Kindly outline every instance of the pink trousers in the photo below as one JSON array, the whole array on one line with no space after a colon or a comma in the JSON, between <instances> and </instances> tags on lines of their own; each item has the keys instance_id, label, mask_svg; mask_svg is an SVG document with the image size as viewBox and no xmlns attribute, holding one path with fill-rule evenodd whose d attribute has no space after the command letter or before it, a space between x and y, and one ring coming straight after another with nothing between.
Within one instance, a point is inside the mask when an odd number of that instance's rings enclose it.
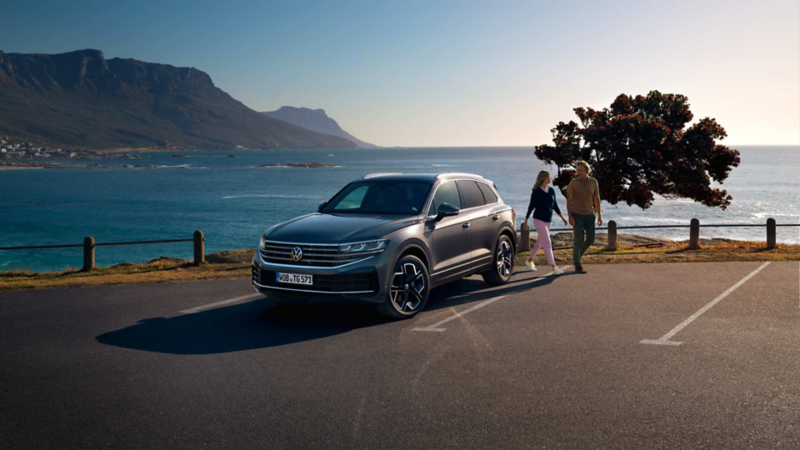
<instances>
[{"instance_id":1,"label":"pink trousers","mask_svg":"<svg viewBox=\"0 0 800 450\"><path fill-rule=\"evenodd\" d=\"M543 248L549 265L554 266L555 264L549 232L551 226L551 222L546 222L536 219L532 219L537 233L537 238L530 255L530 259L533 259L540 248Z\"/></svg>"}]
</instances>

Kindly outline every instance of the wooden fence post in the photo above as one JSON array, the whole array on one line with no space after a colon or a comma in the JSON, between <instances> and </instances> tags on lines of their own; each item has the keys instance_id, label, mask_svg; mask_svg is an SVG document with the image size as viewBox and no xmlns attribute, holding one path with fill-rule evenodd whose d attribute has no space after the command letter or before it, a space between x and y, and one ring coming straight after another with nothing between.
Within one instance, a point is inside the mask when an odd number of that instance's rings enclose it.
<instances>
[{"instance_id":1,"label":"wooden fence post","mask_svg":"<svg viewBox=\"0 0 800 450\"><path fill-rule=\"evenodd\" d=\"M92 271L95 267L95 241L93 237L89 236L84 239L83 248L83 271Z\"/></svg>"},{"instance_id":2,"label":"wooden fence post","mask_svg":"<svg viewBox=\"0 0 800 450\"><path fill-rule=\"evenodd\" d=\"M767 218L767 250L775 249L776 245L776 221L772 218Z\"/></svg>"},{"instance_id":3,"label":"wooden fence post","mask_svg":"<svg viewBox=\"0 0 800 450\"><path fill-rule=\"evenodd\" d=\"M204 233L200 230L196 230L193 235L194 247L194 265L201 265L204 261Z\"/></svg>"},{"instance_id":4,"label":"wooden fence post","mask_svg":"<svg viewBox=\"0 0 800 450\"><path fill-rule=\"evenodd\" d=\"M520 233L520 239L518 247L518 252L527 251L531 250L530 243L530 229L527 225L527 221L521 226Z\"/></svg>"},{"instance_id":5,"label":"wooden fence post","mask_svg":"<svg viewBox=\"0 0 800 450\"><path fill-rule=\"evenodd\" d=\"M615 251L617 250L617 226L616 221L612 220L608 222L608 228L607 241L608 239L607 248L608 250Z\"/></svg>"},{"instance_id":6,"label":"wooden fence post","mask_svg":"<svg viewBox=\"0 0 800 450\"><path fill-rule=\"evenodd\" d=\"M699 233L700 227L699 229L700 221L696 218L692 218L690 224L690 238L689 249L700 249L699 238Z\"/></svg>"}]
</instances>

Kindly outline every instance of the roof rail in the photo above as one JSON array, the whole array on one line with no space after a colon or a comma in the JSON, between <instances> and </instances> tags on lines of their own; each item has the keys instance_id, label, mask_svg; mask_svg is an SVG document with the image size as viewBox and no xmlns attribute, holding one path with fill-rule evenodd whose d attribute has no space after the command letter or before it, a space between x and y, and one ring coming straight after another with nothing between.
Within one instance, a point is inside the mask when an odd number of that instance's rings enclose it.
<instances>
[{"instance_id":1,"label":"roof rail","mask_svg":"<svg viewBox=\"0 0 800 450\"><path fill-rule=\"evenodd\" d=\"M448 172L446 173L441 173L436 176L436 178L439 178L448 176L466 176L478 178L484 178L483 176L475 174L465 173L452 172Z\"/></svg>"},{"instance_id":2,"label":"roof rail","mask_svg":"<svg viewBox=\"0 0 800 450\"><path fill-rule=\"evenodd\" d=\"M402 173L372 173L374 174L369 174L364 176L362 179L366 179L383 176L394 175L402 175Z\"/></svg>"}]
</instances>

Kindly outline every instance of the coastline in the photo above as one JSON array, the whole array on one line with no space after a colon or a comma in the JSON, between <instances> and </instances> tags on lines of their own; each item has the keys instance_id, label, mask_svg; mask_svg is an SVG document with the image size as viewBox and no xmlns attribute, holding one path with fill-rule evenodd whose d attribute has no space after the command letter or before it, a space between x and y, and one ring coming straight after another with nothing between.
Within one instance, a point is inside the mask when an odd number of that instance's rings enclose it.
<instances>
[{"instance_id":1,"label":"coastline","mask_svg":"<svg viewBox=\"0 0 800 450\"><path fill-rule=\"evenodd\" d=\"M159 166L150 164L144 164L104 165L99 163L83 164L67 164L33 161L0 161L0 170L19 170L42 169L54 169L58 170L69 169L152 169L159 168ZM169 168L186 168L181 165L176 165Z\"/></svg>"},{"instance_id":2,"label":"coastline","mask_svg":"<svg viewBox=\"0 0 800 450\"><path fill-rule=\"evenodd\" d=\"M19 170L42 169L151 169L166 168L185 169L192 168L185 164L168 165L146 164L116 164L106 165L98 163L82 164L69 164L38 161L0 161L0 170ZM345 166L315 162L301 162L299 163L268 163L255 166L257 168L340 168Z\"/></svg>"},{"instance_id":3,"label":"coastline","mask_svg":"<svg viewBox=\"0 0 800 450\"><path fill-rule=\"evenodd\" d=\"M38 170L45 169L45 167L25 166L10 166L0 165L0 170Z\"/></svg>"}]
</instances>

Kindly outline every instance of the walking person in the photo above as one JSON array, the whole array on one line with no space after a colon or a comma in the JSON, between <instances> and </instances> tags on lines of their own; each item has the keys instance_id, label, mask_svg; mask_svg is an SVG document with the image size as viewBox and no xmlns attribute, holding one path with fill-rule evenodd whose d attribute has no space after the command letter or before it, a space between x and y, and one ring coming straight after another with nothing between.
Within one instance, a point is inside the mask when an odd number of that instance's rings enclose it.
<instances>
[{"instance_id":1,"label":"walking person","mask_svg":"<svg viewBox=\"0 0 800 450\"><path fill-rule=\"evenodd\" d=\"M569 223L573 228L574 239L573 244L573 258L576 273L586 273L581 263L581 258L595 240L595 212L597 216L597 227L603 223L598 181L590 175L591 170L588 163L581 160L576 163L577 177L572 180L568 187L568 197L567 206L569 218Z\"/></svg>"},{"instance_id":2,"label":"walking person","mask_svg":"<svg viewBox=\"0 0 800 450\"><path fill-rule=\"evenodd\" d=\"M553 253L551 240L549 234L554 210L566 225L567 221L562 215L557 203L555 190L549 186L551 182L551 174L547 171L540 171L532 190L530 201L525 220L526 225L528 219L533 211L533 223L537 233L537 239L528 259L525 264L531 271L537 270L533 261L536 254L540 248L544 250L548 263L552 268L552 275L562 275L564 272L556 266Z\"/></svg>"}]
</instances>

